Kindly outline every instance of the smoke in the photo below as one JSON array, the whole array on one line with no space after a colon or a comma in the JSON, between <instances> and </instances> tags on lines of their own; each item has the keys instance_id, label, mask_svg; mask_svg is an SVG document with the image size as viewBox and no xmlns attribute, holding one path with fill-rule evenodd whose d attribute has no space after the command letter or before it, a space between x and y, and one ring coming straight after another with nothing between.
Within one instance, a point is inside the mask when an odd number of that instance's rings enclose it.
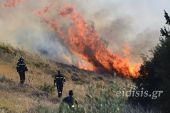
<instances>
[{"instance_id":1,"label":"smoke","mask_svg":"<svg viewBox=\"0 0 170 113\"><path fill-rule=\"evenodd\" d=\"M129 40L131 36L131 32L133 32L131 22L132 24L132 19L128 17L120 17L122 18L118 18L111 22L110 25L104 27L100 29L100 32L103 38L106 42L110 42L108 44L110 48L112 48L113 51L117 53L121 53L124 51L122 51L124 48L124 46L127 42L129 45ZM112 43L114 44L111 44Z\"/></svg>"},{"instance_id":2,"label":"smoke","mask_svg":"<svg viewBox=\"0 0 170 113\"><path fill-rule=\"evenodd\" d=\"M118 18L114 20L107 26L100 29L100 33L104 41L108 44L109 48L111 48L113 52L118 54L123 55L123 54L127 55L124 50L124 49L129 48L129 52L131 53L127 53L130 55L130 60L133 62L138 62L142 60L141 57L143 55L147 55L151 57L152 55L150 52L158 42L159 40L160 32L159 34L159 29L153 28L146 28L146 29L139 32L140 33L136 32L135 34L135 30L133 27L133 18L127 16L125 17Z\"/></svg>"},{"instance_id":3,"label":"smoke","mask_svg":"<svg viewBox=\"0 0 170 113\"><path fill-rule=\"evenodd\" d=\"M23 48L28 50L32 52L39 53L47 56L48 57L64 63L75 64L79 61L85 62L80 59L69 50L67 46L62 41L60 35L56 34L56 32L48 25L42 19L42 13L44 13L43 16L44 16L60 23L61 23L63 31L70 25L70 23L64 22L61 18L57 16L59 12L58 12L66 2L74 5L90 24L93 24L100 35L102 39L114 53L123 54L124 56L124 48L130 48L131 59L133 63L140 59L140 54L145 53L153 47L156 43L158 35L151 35L154 34L158 34L158 32L155 28L151 28L151 30L145 30L149 28L145 26L141 28L142 24L139 28L141 30L136 30L136 20L137 20L135 16L127 13L121 13L121 7L118 1L113 2L112 0L83 0L85 1L79 0L46 0L15 0L11 0L14 2L9 2L10 0L0 0L0 41L9 43L14 46ZM53 24L56 22L52 22L49 24ZM45 12L50 12L48 14Z\"/></svg>"},{"instance_id":4,"label":"smoke","mask_svg":"<svg viewBox=\"0 0 170 113\"><path fill-rule=\"evenodd\" d=\"M25 0L20 2L19 4L19 0L17 3L7 1L7 3L4 1L0 1L1 5L0 16L0 27L1 25L0 32L0 41L5 43L9 43L16 47L23 48L29 51L42 54L54 59L60 62L67 63L71 63L71 62L68 57L71 56L69 51L60 42L56 37L57 37L53 30L48 26L44 23L42 21L35 13L37 9L39 9L47 5L48 3L47 1L43 1L39 0L35 1L34 0L28 1ZM8 6L6 6L6 5L8 2ZM11 6L9 3L12 3Z\"/></svg>"},{"instance_id":5,"label":"smoke","mask_svg":"<svg viewBox=\"0 0 170 113\"><path fill-rule=\"evenodd\" d=\"M135 39L131 41L132 47L133 49L134 47L132 55L133 54L134 56L138 56L137 57L135 60L137 61L140 56L141 58L141 55L147 55L151 57L152 57L152 53L151 52L154 48L154 46L158 43L159 39L158 37L160 36L159 30L146 29L146 30L138 34L137 34Z\"/></svg>"}]
</instances>

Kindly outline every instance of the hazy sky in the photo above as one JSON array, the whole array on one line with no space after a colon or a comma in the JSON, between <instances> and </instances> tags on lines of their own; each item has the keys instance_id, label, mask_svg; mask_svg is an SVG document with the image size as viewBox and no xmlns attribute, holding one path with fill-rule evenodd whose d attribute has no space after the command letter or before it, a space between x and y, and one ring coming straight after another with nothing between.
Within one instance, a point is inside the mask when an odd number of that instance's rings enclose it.
<instances>
[{"instance_id":1,"label":"hazy sky","mask_svg":"<svg viewBox=\"0 0 170 113\"><path fill-rule=\"evenodd\" d=\"M169 8L170 1L168 0L76 0L81 6L86 8L86 10L89 10L88 13L94 14L95 10L98 11L102 10L100 11L107 14L104 15L106 16L102 18L104 19L107 18L108 20L108 21L116 17L122 16L128 16L132 18L134 26L138 28L136 29L140 29L143 30L149 28L155 28L159 29L163 23L164 21L163 14L163 10L166 9L168 13L169 11L170 13L170 6ZM71 1L73 0L69 0Z\"/></svg>"}]
</instances>

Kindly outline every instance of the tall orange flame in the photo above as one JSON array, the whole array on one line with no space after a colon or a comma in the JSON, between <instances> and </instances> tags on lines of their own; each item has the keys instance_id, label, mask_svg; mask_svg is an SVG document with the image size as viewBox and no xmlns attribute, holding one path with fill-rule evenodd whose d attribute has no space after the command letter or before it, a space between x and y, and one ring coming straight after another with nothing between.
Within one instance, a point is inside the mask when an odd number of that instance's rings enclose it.
<instances>
[{"instance_id":1,"label":"tall orange flame","mask_svg":"<svg viewBox=\"0 0 170 113\"><path fill-rule=\"evenodd\" d=\"M87 23L82 15L76 11L74 7L71 5L66 5L60 10L59 15L62 17L69 19L71 23L70 27L67 28L66 33L62 33L59 27L59 25L57 21L53 21L53 19L45 18L43 17L46 23L50 25L60 36L69 47L72 52L77 54L78 55L83 59L91 64L92 64L92 66L87 63L87 67L83 66L79 66L87 69L92 70L96 69L97 70L101 70L101 69L105 71L110 72L116 71L119 74L129 77L133 77L137 78L139 75L140 63L132 64L130 62L128 58L129 57L125 58L117 54L113 54L107 47L105 43L100 39L98 34L96 31L94 26ZM125 49L125 54L129 54L129 48Z\"/></svg>"}]
</instances>

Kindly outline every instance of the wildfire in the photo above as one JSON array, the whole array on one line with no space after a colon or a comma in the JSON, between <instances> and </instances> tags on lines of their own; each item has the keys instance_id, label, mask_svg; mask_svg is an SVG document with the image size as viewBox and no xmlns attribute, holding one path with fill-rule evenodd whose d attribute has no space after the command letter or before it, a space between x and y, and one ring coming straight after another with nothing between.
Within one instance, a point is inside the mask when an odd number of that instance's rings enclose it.
<instances>
[{"instance_id":1,"label":"wildfire","mask_svg":"<svg viewBox=\"0 0 170 113\"><path fill-rule=\"evenodd\" d=\"M96 70L96 69L93 64L90 63L85 61L82 61L78 62L78 67L81 69L92 71Z\"/></svg>"},{"instance_id":2,"label":"wildfire","mask_svg":"<svg viewBox=\"0 0 170 113\"><path fill-rule=\"evenodd\" d=\"M87 23L82 15L76 11L74 7L70 5L66 5L65 7L61 9L59 14L63 17L69 19L71 23L70 27L67 28L67 32L61 36L64 41L69 47L72 52L77 54L78 55L83 59L93 65L93 66L88 65L86 66L81 65L80 67L86 67L85 69L92 70L97 69L95 70L103 69L104 71L111 72L115 71L120 74L125 76L132 77L137 77L139 76L139 72L138 72L140 67L140 63L136 64L131 64L129 60L111 52L100 38L97 32L96 31L94 26ZM51 24L49 25L58 33L59 30L61 32L58 27L56 31L56 26L54 26Z\"/></svg>"},{"instance_id":3,"label":"wildfire","mask_svg":"<svg viewBox=\"0 0 170 113\"><path fill-rule=\"evenodd\" d=\"M130 49L128 46L125 46L124 52L125 56L119 55L120 54L115 54L110 50L108 49L106 45L101 39L99 35L95 29L94 25L88 24L85 19L80 13L75 10L76 8L71 5L66 5L58 12L59 16L66 20L69 20L70 24L69 27L65 28L63 32L60 23L57 19L51 18L46 15L55 8L51 4L38 11L35 13L45 21L59 36L71 51L85 61L78 64L79 67L84 69L97 71L100 70L110 72L116 72L121 75L129 77L133 77L137 78L139 75L139 71L141 63L132 64L129 59ZM24 0L6 0L5 4L3 4L7 7L14 7L21 2L26 1Z\"/></svg>"}]
</instances>

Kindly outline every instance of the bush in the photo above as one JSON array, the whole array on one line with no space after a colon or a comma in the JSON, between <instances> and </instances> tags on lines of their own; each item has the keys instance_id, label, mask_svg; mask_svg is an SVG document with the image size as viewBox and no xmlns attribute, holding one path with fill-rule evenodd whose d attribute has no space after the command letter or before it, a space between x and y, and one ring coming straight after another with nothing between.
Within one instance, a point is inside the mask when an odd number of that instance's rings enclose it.
<instances>
[{"instance_id":1,"label":"bush","mask_svg":"<svg viewBox=\"0 0 170 113\"><path fill-rule=\"evenodd\" d=\"M86 108L85 108L88 113L122 113L123 107L125 100L121 97L117 97L114 95L115 91L116 91L120 90L118 86L115 84L109 88L103 87L98 95L97 93L96 95L96 91L97 91L95 87L89 87L89 93L86 98L85 102L86 106Z\"/></svg>"}]
</instances>

